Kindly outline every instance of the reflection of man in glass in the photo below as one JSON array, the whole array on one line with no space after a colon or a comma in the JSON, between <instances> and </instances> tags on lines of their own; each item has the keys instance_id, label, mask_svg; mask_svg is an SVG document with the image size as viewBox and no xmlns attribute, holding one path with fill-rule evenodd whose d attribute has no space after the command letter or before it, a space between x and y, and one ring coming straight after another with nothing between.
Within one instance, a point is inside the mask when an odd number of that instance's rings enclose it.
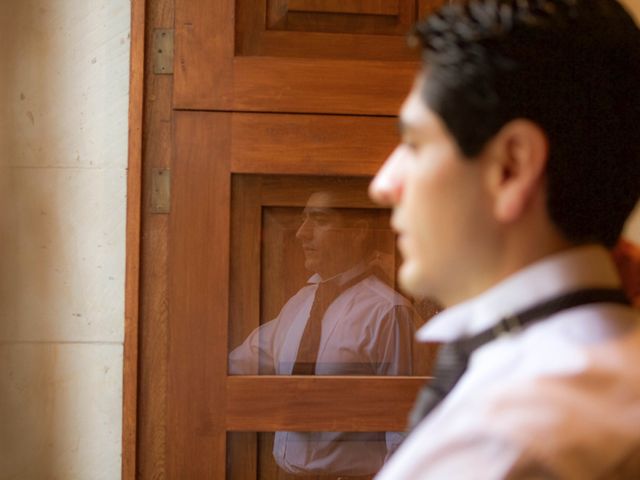
<instances>
[{"instance_id":1,"label":"reflection of man in glass","mask_svg":"<svg viewBox=\"0 0 640 480\"><path fill-rule=\"evenodd\" d=\"M276 318L253 331L241 345L230 353L230 374L249 374L386 375L410 375L412 371L412 342L417 316L409 302L386 284L378 264L380 256L376 249L375 210L337 209L335 195L329 192L315 192L309 199L303 213L302 223L296 233L304 252L306 269L313 272L306 285L288 300ZM301 474L365 475L375 473L402 438L398 433L369 433L318 432L314 433L276 432L273 454L278 465L287 472Z\"/></svg>"}]
</instances>

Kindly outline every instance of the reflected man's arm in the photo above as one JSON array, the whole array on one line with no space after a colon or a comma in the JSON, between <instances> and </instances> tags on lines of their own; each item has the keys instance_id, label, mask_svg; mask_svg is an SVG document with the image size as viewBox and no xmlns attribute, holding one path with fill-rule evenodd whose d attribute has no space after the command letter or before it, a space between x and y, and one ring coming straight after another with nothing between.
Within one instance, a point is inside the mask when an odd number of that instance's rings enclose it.
<instances>
[{"instance_id":1,"label":"reflected man's arm","mask_svg":"<svg viewBox=\"0 0 640 480\"><path fill-rule=\"evenodd\" d=\"M229 374L234 375L242 375L275 374L275 365L273 348L276 329L276 320L273 320L257 328L246 338L244 342L233 350L229 355Z\"/></svg>"},{"instance_id":2,"label":"reflected man's arm","mask_svg":"<svg viewBox=\"0 0 640 480\"><path fill-rule=\"evenodd\" d=\"M395 376L412 375L413 369L413 346L415 330L415 323L417 314L411 305L397 305L391 308L382 321L378 335L380 352L379 365L377 375Z\"/></svg>"},{"instance_id":3,"label":"reflected man's arm","mask_svg":"<svg viewBox=\"0 0 640 480\"><path fill-rule=\"evenodd\" d=\"M384 320L380 338L384 339L383 348L383 357L378 374L383 375L411 375L413 371L413 346L417 314L412 306L398 305L392 308ZM385 436L387 447L387 458L397 449L407 435L402 432L387 432Z\"/></svg>"}]
</instances>

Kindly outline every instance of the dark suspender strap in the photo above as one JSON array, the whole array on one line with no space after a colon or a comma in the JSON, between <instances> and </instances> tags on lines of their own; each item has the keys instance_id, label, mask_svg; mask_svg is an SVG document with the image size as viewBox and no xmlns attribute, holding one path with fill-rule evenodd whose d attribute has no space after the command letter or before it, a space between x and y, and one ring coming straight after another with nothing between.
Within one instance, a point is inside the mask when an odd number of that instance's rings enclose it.
<instances>
[{"instance_id":1,"label":"dark suspender strap","mask_svg":"<svg viewBox=\"0 0 640 480\"><path fill-rule=\"evenodd\" d=\"M457 341L460 349L469 355L475 350L486 343L505 334L519 331L530 324L548 317L563 310L594 303L609 303L630 305L629 300L622 289L594 288L573 291L550 299L522 311L517 314L504 317L493 326L471 337Z\"/></svg>"},{"instance_id":2,"label":"dark suspender strap","mask_svg":"<svg viewBox=\"0 0 640 480\"><path fill-rule=\"evenodd\" d=\"M515 315L511 315L503 318L495 325L471 337L444 344L440 349L434 371L434 378L421 389L409 417L409 430L413 429L426 416L444 399L455 386L466 370L470 356L479 347L503 335L518 331L537 321L542 320L560 311L587 304L602 303L609 303L629 305L629 301L621 289L582 289L552 298L522 311Z\"/></svg>"}]
</instances>

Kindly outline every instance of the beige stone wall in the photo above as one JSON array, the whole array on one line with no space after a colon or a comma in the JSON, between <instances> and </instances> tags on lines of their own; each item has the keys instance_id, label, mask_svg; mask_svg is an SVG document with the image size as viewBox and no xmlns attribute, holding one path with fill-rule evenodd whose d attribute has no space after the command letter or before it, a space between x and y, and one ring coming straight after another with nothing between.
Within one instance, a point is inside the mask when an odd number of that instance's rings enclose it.
<instances>
[{"instance_id":1,"label":"beige stone wall","mask_svg":"<svg viewBox=\"0 0 640 480\"><path fill-rule=\"evenodd\" d=\"M40 480L47 479L116 479L120 477L121 449L125 215L130 4L128 0L9 0L0 2L0 91L3 111L0 117L1 194L0 234L0 479Z\"/></svg>"}]
</instances>

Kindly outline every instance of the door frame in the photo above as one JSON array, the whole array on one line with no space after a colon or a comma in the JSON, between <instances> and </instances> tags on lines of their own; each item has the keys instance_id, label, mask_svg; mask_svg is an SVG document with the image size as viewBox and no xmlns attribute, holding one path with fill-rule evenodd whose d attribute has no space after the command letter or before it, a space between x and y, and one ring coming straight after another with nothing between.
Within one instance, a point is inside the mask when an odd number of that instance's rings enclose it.
<instances>
[{"instance_id":1,"label":"door frame","mask_svg":"<svg viewBox=\"0 0 640 480\"><path fill-rule=\"evenodd\" d=\"M138 380L138 335L140 284L141 205L142 185L142 152L145 39L146 0L131 0L130 46L130 75L129 88L127 198L126 205L126 230L124 336L123 359L122 445L122 462L121 471L123 480L135 480L136 468Z\"/></svg>"},{"instance_id":2,"label":"door frame","mask_svg":"<svg viewBox=\"0 0 640 480\"><path fill-rule=\"evenodd\" d=\"M131 35L126 243L125 324L123 367L122 454L122 479L129 480L140 478L166 478L166 425L163 419L166 413L167 369L154 366L154 361L166 354L161 340L167 339L166 310L169 294L167 247L170 215L153 214L149 209L154 170L169 168L174 146L170 143L173 133L175 107L172 103L173 77L169 75L154 75L151 45L155 28L174 28L175 0L131 0ZM227 394L235 399L232 405L239 408L232 426L236 429L251 428L243 424L246 387L255 382L271 382L270 390L277 392L290 383L293 390L302 384L289 378L247 378L228 378ZM366 391L368 379L335 378L331 379L303 379L309 389L321 391L349 383L350 393ZM379 383L392 382L403 391L402 398L410 398L421 378L376 378ZM263 162L244 163L240 160L230 166L234 173L257 173L258 165L264 166ZM270 165L267 173L288 173L289 165ZM294 427L297 419L284 416L277 425ZM404 421L398 417L389 424L381 423L375 427L385 430ZM341 425L347 429L360 430L359 419L350 424ZM343 175L350 175L349 166L334 166ZM380 405L372 405L368 422L372 421ZM160 398L149 401L157 393ZM368 167L373 174L374 165ZM296 114L302 121L304 115Z\"/></svg>"}]
</instances>

